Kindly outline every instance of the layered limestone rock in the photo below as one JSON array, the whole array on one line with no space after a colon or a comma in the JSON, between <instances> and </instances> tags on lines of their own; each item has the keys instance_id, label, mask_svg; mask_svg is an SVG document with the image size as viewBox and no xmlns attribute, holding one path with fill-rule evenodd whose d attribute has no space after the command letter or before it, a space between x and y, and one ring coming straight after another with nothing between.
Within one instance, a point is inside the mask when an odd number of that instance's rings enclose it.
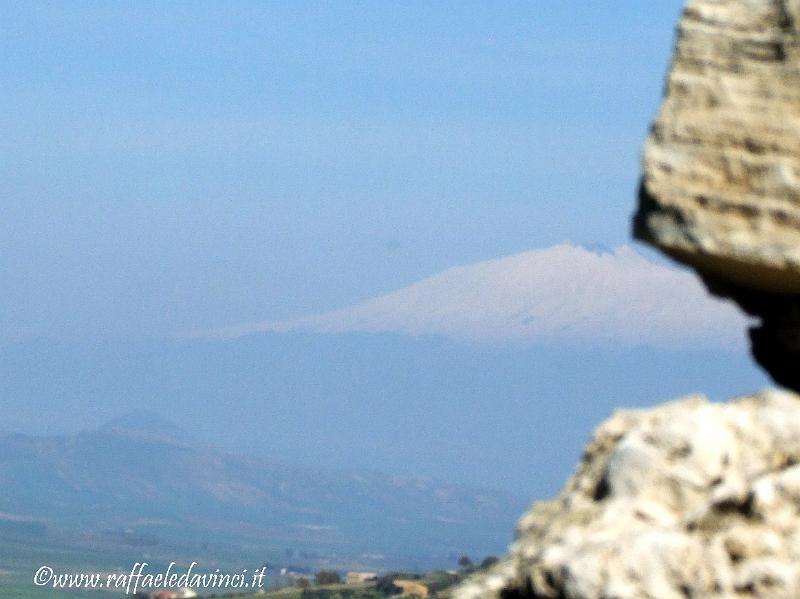
<instances>
[{"instance_id":1,"label":"layered limestone rock","mask_svg":"<svg viewBox=\"0 0 800 599\"><path fill-rule=\"evenodd\" d=\"M505 559L487 573L467 582L453 593L456 599L577 599L796 598L800 593L800 398L788 392L771 391L716 405L697 395L649 410L619 412L597 429L574 476L556 500L535 505L519 522L518 538Z\"/></svg>"},{"instance_id":2,"label":"layered limestone rock","mask_svg":"<svg viewBox=\"0 0 800 599\"><path fill-rule=\"evenodd\" d=\"M639 208L634 220L634 234L697 269L713 292L736 300L748 313L761 318L762 325L751 332L754 356L781 384L800 390L800 267L800 20L800 0L689 0L682 17L674 57L667 83L665 100L646 144Z\"/></svg>"}]
</instances>

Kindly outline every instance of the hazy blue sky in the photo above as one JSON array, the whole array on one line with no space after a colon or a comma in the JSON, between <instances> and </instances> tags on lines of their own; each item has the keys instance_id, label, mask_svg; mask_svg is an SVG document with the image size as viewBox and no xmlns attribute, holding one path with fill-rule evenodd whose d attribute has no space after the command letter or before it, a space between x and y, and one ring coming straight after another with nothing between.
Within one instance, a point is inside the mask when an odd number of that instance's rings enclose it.
<instances>
[{"instance_id":1,"label":"hazy blue sky","mask_svg":"<svg viewBox=\"0 0 800 599\"><path fill-rule=\"evenodd\" d=\"M148 408L227 446L245 446L278 458L337 466L352 465L501 486L524 494L553 492L571 469L592 426L617 406L653 403L681 393L706 390L718 398L766 383L742 350L743 320L709 301L697 284L625 249L599 257L577 246L614 248L628 242L642 142L658 105L680 1L630 2L1 2L0 15L0 386L4 428L50 433L93 426L130 409ZM255 322L261 335L219 340L182 338L185 332L208 331ZM512 331L489 345L409 336L416 331L459 338L459 326L491 339L496 329ZM375 298L455 266L476 264L380 299ZM524 328L521 339L548 332L548 343L520 345L508 340ZM485 261L567 242L574 244L498 262ZM557 346L562 333L587 345L572 351ZM326 314L355 305L345 326ZM275 322L321 322L300 333ZM716 342L689 350L707 328ZM654 346L637 352L637 341Z\"/></svg>"},{"instance_id":2,"label":"hazy blue sky","mask_svg":"<svg viewBox=\"0 0 800 599\"><path fill-rule=\"evenodd\" d=\"M680 3L676 0L643 3L637 0L610 3L504 2L3 2L0 8L0 152L0 278L0 336L161 336L188 329L218 327L249 320L286 318L346 305L450 267L565 241L616 245L628 238L640 144L658 102Z\"/></svg>"}]
</instances>

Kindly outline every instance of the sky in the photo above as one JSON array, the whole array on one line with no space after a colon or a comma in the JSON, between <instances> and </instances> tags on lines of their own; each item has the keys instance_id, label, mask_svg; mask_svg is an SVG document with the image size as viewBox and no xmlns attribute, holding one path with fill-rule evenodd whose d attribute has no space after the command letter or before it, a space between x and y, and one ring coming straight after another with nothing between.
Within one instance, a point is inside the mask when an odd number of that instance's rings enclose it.
<instances>
[{"instance_id":1,"label":"sky","mask_svg":"<svg viewBox=\"0 0 800 599\"><path fill-rule=\"evenodd\" d=\"M649 404L682 393L705 390L717 399L768 384L745 353L744 319L733 307L710 299L695 278L629 239L641 145L660 99L681 2L666 0L654 3L458 2L7 2L0 4L0 287L0 380L7 404L3 428L42 434L96 426L131 409L146 408L176 419L215 441L289 460L408 472L532 493L554 492L572 466L592 426L617 406ZM536 466L537 476L515 476L515 471Z\"/></svg>"},{"instance_id":2,"label":"sky","mask_svg":"<svg viewBox=\"0 0 800 599\"><path fill-rule=\"evenodd\" d=\"M280 320L341 307L406 285L445 269L568 241L614 247L628 241L641 142L658 104L680 2L624 2L610 5L531 2L409 2L403 3L215 2L4 2L0 8L0 109L0 187L4 215L0 222L0 337L158 337L258 320Z\"/></svg>"}]
</instances>

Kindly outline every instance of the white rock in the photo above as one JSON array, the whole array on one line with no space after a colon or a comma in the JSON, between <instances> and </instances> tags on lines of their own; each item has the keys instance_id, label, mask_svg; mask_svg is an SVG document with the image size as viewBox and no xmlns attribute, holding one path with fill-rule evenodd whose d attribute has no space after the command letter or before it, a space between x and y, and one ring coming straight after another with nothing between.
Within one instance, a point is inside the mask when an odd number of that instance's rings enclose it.
<instances>
[{"instance_id":1,"label":"white rock","mask_svg":"<svg viewBox=\"0 0 800 599\"><path fill-rule=\"evenodd\" d=\"M598 427L586 449L584 459L558 499L534 505L519 523L519 540L510 548L509 555L487 574L477 576L455 591L456 599L527 597L545 598L600 599L709 597L714 599L796 597L800 591L800 447L792 433L800 419L800 397L784 392L767 391L723 404L712 404L697 395L648 410L619 412Z\"/></svg>"}]
</instances>

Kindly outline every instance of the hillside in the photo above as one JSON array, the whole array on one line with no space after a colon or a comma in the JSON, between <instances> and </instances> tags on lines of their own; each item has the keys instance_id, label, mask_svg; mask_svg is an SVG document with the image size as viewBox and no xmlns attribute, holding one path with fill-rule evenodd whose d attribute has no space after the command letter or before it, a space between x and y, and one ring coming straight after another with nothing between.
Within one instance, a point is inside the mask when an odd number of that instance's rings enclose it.
<instances>
[{"instance_id":1,"label":"hillside","mask_svg":"<svg viewBox=\"0 0 800 599\"><path fill-rule=\"evenodd\" d=\"M46 542L49 534L68 539L70 531L86 545L111 544L151 553L196 550L224 545L230 555L246 558L284 556L288 560L330 559L392 563L446 563L458 552L483 554L502 549L509 540L504 533L524 503L508 495L426 480L405 479L371 472L331 471L296 466L230 453L186 438L179 428L160 421L151 430L146 419L128 418L99 429L66 436L7 435L0 440L0 534L7 539L29 536Z\"/></svg>"}]
</instances>

